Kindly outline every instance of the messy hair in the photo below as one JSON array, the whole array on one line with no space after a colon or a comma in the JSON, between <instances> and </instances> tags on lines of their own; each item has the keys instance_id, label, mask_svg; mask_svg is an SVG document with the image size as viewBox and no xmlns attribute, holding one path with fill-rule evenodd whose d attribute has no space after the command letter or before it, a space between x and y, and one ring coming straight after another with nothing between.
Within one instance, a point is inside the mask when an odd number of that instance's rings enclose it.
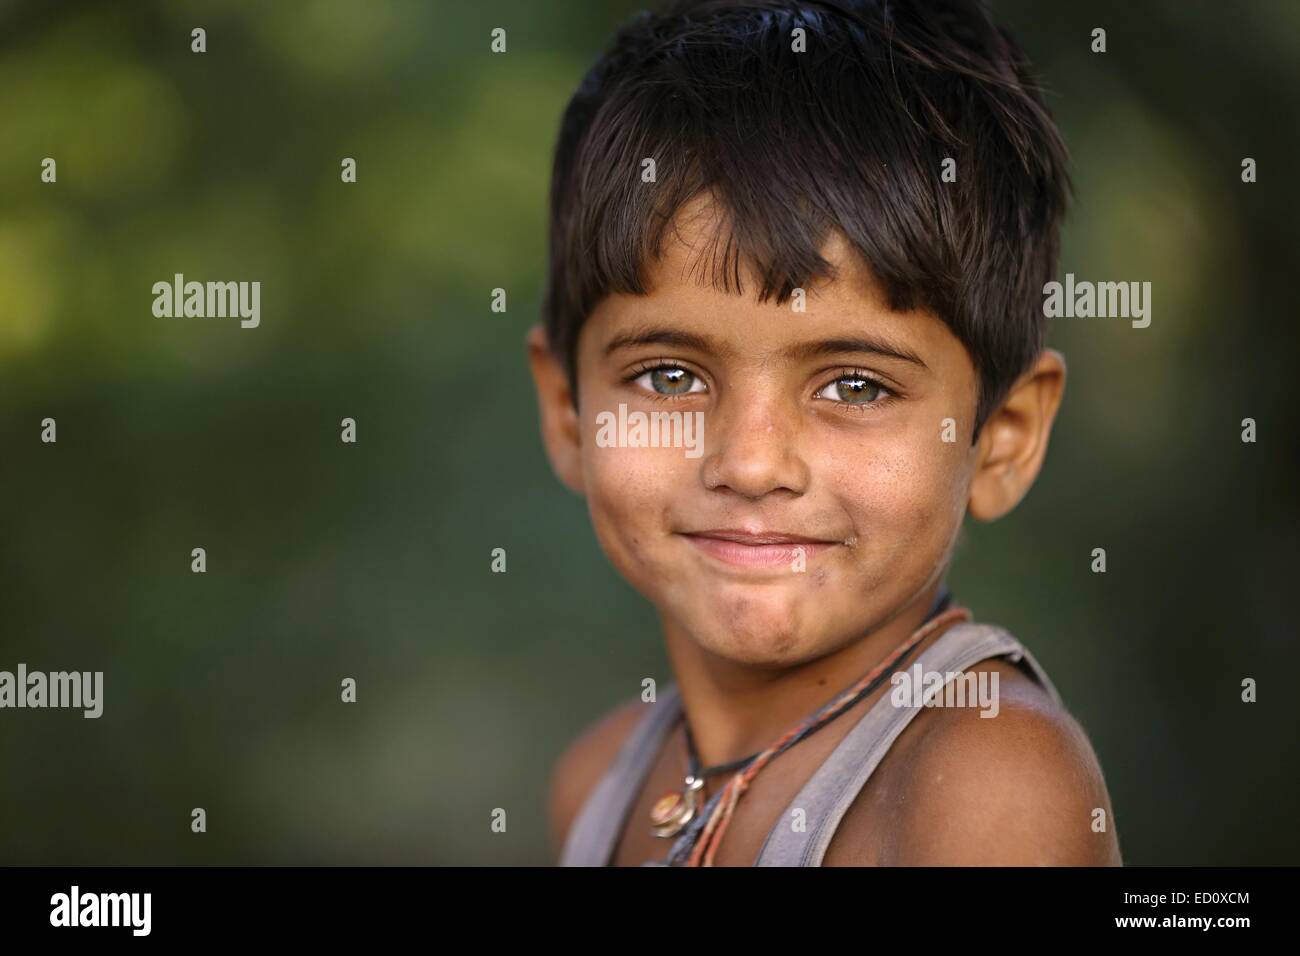
<instances>
[{"instance_id":1,"label":"messy hair","mask_svg":"<svg viewBox=\"0 0 1300 956\"><path fill-rule=\"evenodd\" d=\"M741 262L758 278L757 300L783 302L813 279L834 274L822 252L833 229L842 234L885 291L891 310L925 308L945 322L967 349L981 378L975 432L1043 348L1042 287L1055 273L1059 230L1070 190L1067 153L1021 49L976 0L678 0L632 17L584 77L564 113L555 152L550 198L549 269L543 310L548 342L576 386L576 345L582 324L598 302L611 293L646 294L642 268L661 255L666 232L683 206L705 195L722 211L709 250L708 280L715 288L742 295ZM655 159L655 182L642 182L642 161ZM945 159L954 159L955 181L944 181Z\"/></svg>"}]
</instances>

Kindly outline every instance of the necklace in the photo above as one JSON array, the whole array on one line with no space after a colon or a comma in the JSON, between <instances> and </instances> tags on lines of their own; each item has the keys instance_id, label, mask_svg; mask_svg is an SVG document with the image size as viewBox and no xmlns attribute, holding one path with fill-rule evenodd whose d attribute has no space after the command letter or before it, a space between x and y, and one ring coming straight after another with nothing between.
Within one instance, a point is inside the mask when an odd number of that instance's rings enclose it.
<instances>
[{"instance_id":1,"label":"necklace","mask_svg":"<svg viewBox=\"0 0 1300 956\"><path fill-rule=\"evenodd\" d=\"M688 770L681 790L668 791L655 802L650 812L653 835L664 838L674 837L696 817L699 812L704 784L708 777L742 769L751 763L760 755L760 751L738 760L708 768L701 768L699 762L689 724L684 722L688 761Z\"/></svg>"},{"instance_id":2,"label":"necklace","mask_svg":"<svg viewBox=\"0 0 1300 956\"><path fill-rule=\"evenodd\" d=\"M748 783L748 778L774 757L828 724L832 718L843 712L878 688L892 669L910 657L923 637L953 620L969 620L970 611L952 607L951 595L946 588L941 591L922 625L904 642L852 687L824 706L766 750L732 762L705 769L700 768L688 722L684 721L689 767L682 790L666 792L651 808L652 834L666 838L676 836L689 827L688 833L680 837L663 865L674 865L689 854L691 861L688 865L698 865L704 846L696 846L702 836L709 849L703 865L711 866L713 854L739 797ZM700 799L706 777L728 771L738 771L726 787L714 795L704 810L711 810L706 821L701 811ZM728 803L718 834L713 833L719 822L717 804L725 795ZM744 771L761 759L760 765L747 775Z\"/></svg>"}]
</instances>

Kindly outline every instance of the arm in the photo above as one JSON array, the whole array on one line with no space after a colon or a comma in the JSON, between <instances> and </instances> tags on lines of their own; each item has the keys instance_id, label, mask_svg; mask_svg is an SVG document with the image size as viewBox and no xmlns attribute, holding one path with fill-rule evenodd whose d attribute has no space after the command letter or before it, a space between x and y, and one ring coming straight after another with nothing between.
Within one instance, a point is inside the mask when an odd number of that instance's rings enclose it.
<instances>
[{"instance_id":1,"label":"arm","mask_svg":"<svg viewBox=\"0 0 1300 956\"><path fill-rule=\"evenodd\" d=\"M831 865L861 865L870 861L891 865L1033 865L1066 866L1121 864L1111 804L1098 761L1086 736L1075 720L1013 666L1004 662L987 662L973 670L997 670L1001 679L1000 709L994 718L981 717L977 708L935 708L918 715L895 747L877 773L890 761L887 784L873 794L865 787L848 815L867 809L879 822L873 847L863 841L855 847L850 826L848 846L840 846ZM1098 809L1104 812L1104 832L1100 829Z\"/></svg>"},{"instance_id":2,"label":"arm","mask_svg":"<svg viewBox=\"0 0 1300 956\"><path fill-rule=\"evenodd\" d=\"M638 701L629 702L607 713L571 742L556 761L552 769L548 786L548 813L549 835L553 856L558 860L568 833L584 802L615 758L624 741L642 715L644 706Z\"/></svg>"}]
</instances>

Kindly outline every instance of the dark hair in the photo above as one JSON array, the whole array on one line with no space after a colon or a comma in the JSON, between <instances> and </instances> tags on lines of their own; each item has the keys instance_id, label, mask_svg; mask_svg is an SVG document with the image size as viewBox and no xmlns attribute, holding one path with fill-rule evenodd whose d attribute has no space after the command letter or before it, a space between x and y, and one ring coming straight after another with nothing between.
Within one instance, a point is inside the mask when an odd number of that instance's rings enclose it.
<instances>
[{"instance_id":1,"label":"dark hair","mask_svg":"<svg viewBox=\"0 0 1300 956\"><path fill-rule=\"evenodd\" d=\"M549 273L543 308L548 341L576 385L576 344L580 327L596 304L611 292L645 294L641 271L648 255L657 258L675 213L695 196L708 193L726 212L713 243L711 283L741 293L741 257L762 281L757 300L783 302L809 279L831 273L821 253L831 229L839 229L882 285L894 310L927 307L945 322L966 347L981 377L975 432L1043 348L1042 288L1055 274L1059 227L1070 189L1066 151L1019 46L975 0L677 0L658 13L641 12L624 25L581 82L564 113L555 154L550 198ZM656 159L656 183L641 182L641 162ZM956 160L956 182L940 181L944 158ZM793 51L794 28L805 30L806 52Z\"/></svg>"}]
</instances>

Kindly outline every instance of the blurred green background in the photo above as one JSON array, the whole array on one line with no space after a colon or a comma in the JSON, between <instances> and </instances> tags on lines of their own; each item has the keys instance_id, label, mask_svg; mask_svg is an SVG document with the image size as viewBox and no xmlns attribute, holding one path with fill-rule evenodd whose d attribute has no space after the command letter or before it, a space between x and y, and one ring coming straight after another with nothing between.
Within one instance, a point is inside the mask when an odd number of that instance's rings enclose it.
<instances>
[{"instance_id":1,"label":"blurred green background","mask_svg":"<svg viewBox=\"0 0 1300 956\"><path fill-rule=\"evenodd\" d=\"M522 337L540 312L549 163L560 114L580 76L637 2L157 2L116 4L0 1L0 669L104 670L104 716L96 722L71 711L0 710L0 863L547 863L545 778L570 737L651 677L670 678L652 610L604 562L581 504L553 480L540 447ZM1092 737L1111 788L1126 863L1300 863L1296 617L1289 604L1296 578L1296 137L1300 3L995 3L1043 74L1073 158L1077 189L1059 275L1153 282L1152 326L1138 331L1121 320L1058 320L1050 339L1069 359L1069 389L1043 477L1022 507L997 525L968 527L951 580L959 600L1025 639ZM153 317L151 284L179 272L196 279L261 280L262 325ZM1240 703L1241 678L1259 681L1259 703ZM190 833L190 808L207 809L208 833ZM357 419L357 445L339 442L341 418ZM40 443L42 418L58 419L58 444ZM357 158L358 183L340 183L341 158ZM208 573L190 573L191 548L207 548ZM358 703L340 704L339 681L357 679ZM1092 548L1107 548L1108 574L1090 573ZM508 549L508 573L489 573L494 547ZM58 159L57 185L38 179L45 156ZM1107 28L1108 52L1089 52L1093 27ZM492 28L507 28L507 53L489 52ZM1258 160L1259 183L1240 182L1245 156ZM1242 418L1258 421L1258 443L1240 442ZM207 53L189 52L194 26L207 29ZM492 288L508 289L508 312L490 311ZM508 811L506 834L488 827L496 807Z\"/></svg>"}]
</instances>

